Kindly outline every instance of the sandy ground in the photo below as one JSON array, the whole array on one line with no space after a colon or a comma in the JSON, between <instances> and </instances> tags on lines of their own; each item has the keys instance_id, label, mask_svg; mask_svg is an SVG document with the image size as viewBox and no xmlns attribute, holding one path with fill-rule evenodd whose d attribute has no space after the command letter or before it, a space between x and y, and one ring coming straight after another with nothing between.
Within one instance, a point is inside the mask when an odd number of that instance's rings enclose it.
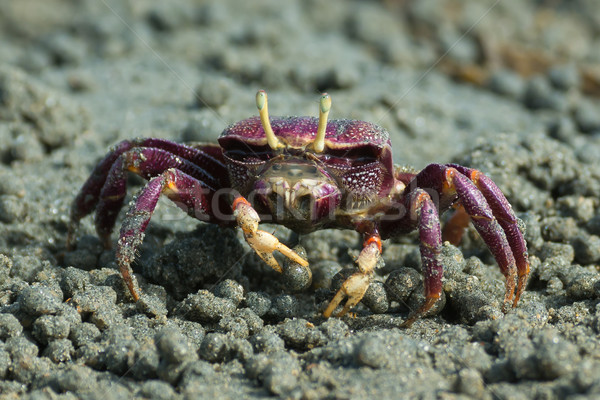
<instances>
[{"instance_id":1,"label":"sandy ground","mask_svg":"<svg viewBox=\"0 0 600 400\"><path fill-rule=\"evenodd\" d=\"M157 2L23 0L0 3L0 397L5 398L306 398L376 398L579 399L600 397L600 102L600 4L596 1L293 1L203 1ZM316 115L318 94L326 90L333 96L332 118L354 118L378 123L390 132L395 162L421 168L432 162L456 162L483 170L501 187L522 221L533 270L520 305L505 315L501 310L505 281L491 255L472 227L459 247L444 245L444 297L432 315L405 329L399 326L423 298L417 235L391 239L384 243L384 265L378 270L367 305L356 306L356 317L323 319L320 313L333 294L329 289L332 276L342 268L351 268L361 245L356 232L325 230L298 237L284 227L266 226L284 242L305 247L317 287L298 293L250 252L238 231L195 222L166 200L160 200L134 269L145 297L134 304L116 269L114 251L104 250L95 234L92 216L83 219L73 250L65 248L71 203L96 162L119 140L148 136L184 141L214 141L227 125L256 114L253 96L258 88L268 90L272 115ZM131 178L131 197L145 182Z\"/></svg>"}]
</instances>

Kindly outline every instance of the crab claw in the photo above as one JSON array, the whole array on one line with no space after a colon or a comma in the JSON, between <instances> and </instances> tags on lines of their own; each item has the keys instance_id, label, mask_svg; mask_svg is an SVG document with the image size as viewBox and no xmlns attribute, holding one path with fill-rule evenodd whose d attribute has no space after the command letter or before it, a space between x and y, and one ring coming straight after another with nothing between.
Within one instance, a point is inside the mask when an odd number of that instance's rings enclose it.
<instances>
[{"instance_id":1,"label":"crab claw","mask_svg":"<svg viewBox=\"0 0 600 400\"><path fill-rule=\"evenodd\" d=\"M335 317L341 317L348 313L349 310L361 301L369 286L373 272L381 255L381 242L379 236L371 236L366 240L363 248L357 260L358 270L348 278L344 282L323 313L324 318L329 318L333 312L347 295L348 299L343 308Z\"/></svg>"},{"instance_id":2,"label":"crab claw","mask_svg":"<svg viewBox=\"0 0 600 400\"><path fill-rule=\"evenodd\" d=\"M360 272L356 272L349 277L342 285L323 313L324 318L329 318L333 312L347 295L348 299L343 308L335 317L341 317L348 313L350 309L360 302L368 288L370 281L370 275L367 275Z\"/></svg>"},{"instance_id":3,"label":"crab claw","mask_svg":"<svg viewBox=\"0 0 600 400\"><path fill-rule=\"evenodd\" d=\"M240 196L234 200L232 207L239 227L243 230L246 241L258 255L262 259L271 267L276 271L281 273L283 270L273 255L273 251L278 251L285 256L303 267L308 267L308 262L301 257L295 252L283 244L273 235L265 231L257 229L260 219L257 213L246 199Z\"/></svg>"}]
</instances>

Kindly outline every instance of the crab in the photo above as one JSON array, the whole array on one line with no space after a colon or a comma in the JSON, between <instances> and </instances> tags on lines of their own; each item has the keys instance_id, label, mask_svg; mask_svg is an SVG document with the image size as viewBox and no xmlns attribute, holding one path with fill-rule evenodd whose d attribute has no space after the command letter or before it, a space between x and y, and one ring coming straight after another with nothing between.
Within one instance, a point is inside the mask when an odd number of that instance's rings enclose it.
<instances>
[{"instance_id":1,"label":"crab","mask_svg":"<svg viewBox=\"0 0 600 400\"><path fill-rule=\"evenodd\" d=\"M68 244L81 218L95 210L95 228L105 247L111 248L110 236L126 195L127 170L149 180L133 200L123 221L116 247L116 257L121 273L134 300L139 300L140 293L132 273L131 265L160 196L165 195L191 216L202 221L241 228L246 242L274 270L281 272L282 268L274 255L275 250L306 269L309 263L267 231L259 229L260 221L281 224L300 234L326 228L353 229L364 237L363 247L356 260L356 271L346 279L323 312L324 317L330 317L346 297L346 302L336 316L341 317L361 301L369 285L382 253L382 240L418 230L424 279L425 301L407 317L406 326L427 313L441 296L443 268L441 257L443 238L456 243L470 220L493 255L506 280L503 310L516 306L526 285L529 269L527 247L516 216L505 196L491 179L478 170L454 164L430 164L420 171L393 165L391 142L387 131L372 123L355 120L328 120L332 97L325 93L320 97L318 118L305 116L269 117L266 91L260 90L255 97L259 115L232 124L223 131L216 144L181 144L162 139L148 138L121 141L99 162L73 202L70 219ZM448 221L442 236L440 214L454 207L459 211Z\"/></svg>"}]
</instances>

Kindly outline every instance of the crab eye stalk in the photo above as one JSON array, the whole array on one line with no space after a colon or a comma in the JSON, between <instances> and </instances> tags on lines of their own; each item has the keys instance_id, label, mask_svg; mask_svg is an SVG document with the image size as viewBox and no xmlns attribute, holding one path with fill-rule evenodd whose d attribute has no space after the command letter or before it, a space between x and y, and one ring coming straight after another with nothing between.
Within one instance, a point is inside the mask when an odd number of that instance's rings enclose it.
<instances>
[{"instance_id":1,"label":"crab eye stalk","mask_svg":"<svg viewBox=\"0 0 600 400\"><path fill-rule=\"evenodd\" d=\"M331 102L331 97L328 93L323 93L320 99L319 112L319 119L317 132L315 140L313 143L313 148L315 152L319 153L323 151L325 145L324 141L326 132L328 115L331 108L332 100Z\"/></svg>"},{"instance_id":2,"label":"crab eye stalk","mask_svg":"<svg viewBox=\"0 0 600 400\"><path fill-rule=\"evenodd\" d=\"M275 135L270 123L268 112L268 106L267 95L264 90L259 90L256 95L256 104L259 111L260 118L267 140L269 146L274 150L275 150L284 146L281 143Z\"/></svg>"}]
</instances>

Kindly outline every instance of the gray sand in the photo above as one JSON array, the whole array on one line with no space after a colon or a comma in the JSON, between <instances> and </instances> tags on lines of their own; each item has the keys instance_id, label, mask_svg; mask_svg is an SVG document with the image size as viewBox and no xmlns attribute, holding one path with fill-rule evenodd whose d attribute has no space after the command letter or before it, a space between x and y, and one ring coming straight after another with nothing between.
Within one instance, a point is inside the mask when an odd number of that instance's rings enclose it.
<instances>
[{"instance_id":1,"label":"gray sand","mask_svg":"<svg viewBox=\"0 0 600 400\"><path fill-rule=\"evenodd\" d=\"M596 86L600 80L600 3L593 1L564 2L554 8L535 1L463 2L272 1L154 2L27 0L0 3L0 397L37 399L198 398L376 398L579 399L600 397L600 105ZM144 296L134 304L115 266L114 251L104 250L94 232L93 217L83 219L74 250L65 249L70 204L97 161L118 141L143 135L182 141L214 141L228 124L255 114L254 93L260 88L268 90L272 115L316 115L318 94L325 89L333 95L332 118L354 118L378 123L391 133L395 162L421 168L432 162L456 162L483 170L503 189L523 223L533 271L520 305L505 315L501 310L505 279L472 227L459 247L444 245L444 296L430 316L403 330L400 326L409 312L423 300L417 237L413 235L385 241L382 265L365 301L355 308L356 317L323 319L320 314L332 296L340 268L351 268L361 244L356 232L327 230L299 237L281 227L264 225L284 242L304 246L312 268L314 288L298 292L296 275L281 277L252 254L238 231L195 222L166 200L160 200L134 268ZM130 197L143 185L142 179L130 179Z\"/></svg>"}]
</instances>

